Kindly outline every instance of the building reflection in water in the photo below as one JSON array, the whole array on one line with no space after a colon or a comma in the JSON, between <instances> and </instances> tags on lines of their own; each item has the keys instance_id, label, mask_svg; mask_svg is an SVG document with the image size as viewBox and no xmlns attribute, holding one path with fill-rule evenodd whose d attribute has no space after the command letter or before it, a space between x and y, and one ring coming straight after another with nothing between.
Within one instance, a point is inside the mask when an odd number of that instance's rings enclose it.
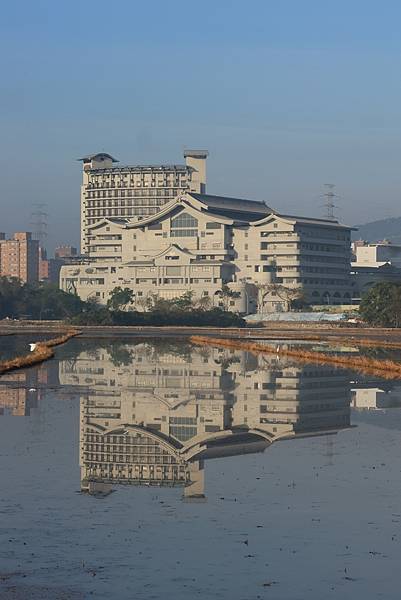
<instances>
[{"instance_id":1,"label":"building reflection in water","mask_svg":"<svg viewBox=\"0 0 401 600\"><path fill-rule=\"evenodd\" d=\"M32 410L38 407L38 401L39 403L49 385L58 385L58 365L56 361L48 361L35 368L20 370L3 374L0 378L0 415L25 416L30 416Z\"/></svg>"},{"instance_id":2,"label":"building reflection in water","mask_svg":"<svg viewBox=\"0 0 401 600\"><path fill-rule=\"evenodd\" d=\"M333 433L350 426L350 384L347 372L324 366L300 366L281 358L254 355L243 351L193 347L185 343L148 342L135 344L112 344L107 347L84 351L72 359L60 362L59 378L62 385L80 387L80 457L82 490L97 494L108 493L114 484L133 484L166 486L183 485L185 499L204 500L204 464L208 459L263 451L275 441Z\"/></svg>"}]
</instances>

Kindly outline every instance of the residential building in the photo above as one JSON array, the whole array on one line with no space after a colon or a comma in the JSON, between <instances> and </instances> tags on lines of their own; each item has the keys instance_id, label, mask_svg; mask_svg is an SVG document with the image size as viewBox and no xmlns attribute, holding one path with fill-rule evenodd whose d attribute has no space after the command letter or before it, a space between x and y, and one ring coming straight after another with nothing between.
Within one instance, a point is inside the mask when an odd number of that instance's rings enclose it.
<instances>
[{"instance_id":1,"label":"residential building","mask_svg":"<svg viewBox=\"0 0 401 600\"><path fill-rule=\"evenodd\" d=\"M75 258L77 255L77 248L73 246L69 245L63 245L61 246L57 246L55 249L55 258L58 259L66 259Z\"/></svg>"},{"instance_id":2,"label":"residential building","mask_svg":"<svg viewBox=\"0 0 401 600\"><path fill-rule=\"evenodd\" d=\"M117 160L107 153L99 153L86 156L81 159L83 166L83 180L81 190L81 254L88 254L88 228L103 218L118 218L147 217L154 214L164 205L181 193L187 191L206 193L206 159L209 152L201 150L184 150L185 164L155 165L116 166Z\"/></svg>"},{"instance_id":3,"label":"residential building","mask_svg":"<svg viewBox=\"0 0 401 600\"><path fill-rule=\"evenodd\" d=\"M22 283L33 283L38 281L39 277L39 241L32 239L31 232L19 232L13 234L12 239L6 239L4 234L0 234L0 274L1 276L18 278Z\"/></svg>"},{"instance_id":4,"label":"residential building","mask_svg":"<svg viewBox=\"0 0 401 600\"><path fill-rule=\"evenodd\" d=\"M114 217L98 221L87 228L88 259L84 264L61 267L60 284L65 291L76 293L84 300L94 297L105 304L116 286L132 288L136 294L132 309L141 310L154 295L171 300L191 290L194 300L212 306L217 305L242 313L265 312L275 310L287 310L292 298L301 297L310 304L342 304L350 302L351 290L349 277L350 263L350 228L330 220L304 218L280 214L261 202L189 192L185 192L165 205L157 214L133 218ZM226 284L237 297L224 298L221 290Z\"/></svg>"},{"instance_id":5,"label":"residential building","mask_svg":"<svg viewBox=\"0 0 401 600\"><path fill-rule=\"evenodd\" d=\"M377 243L368 243L361 240L352 243L353 255L352 266L359 267L372 267L377 268L382 266L388 264L401 269L401 245L397 245L390 242L385 241Z\"/></svg>"},{"instance_id":6,"label":"residential building","mask_svg":"<svg viewBox=\"0 0 401 600\"><path fill-rule=\"evenodd\" d=\"M351 280L354 300L358 303L362 297L374 284L382 282L397 283L401 283L401 246L386 241L372 244L359 240L352 244Z\"/></svg>"}]
</instances>

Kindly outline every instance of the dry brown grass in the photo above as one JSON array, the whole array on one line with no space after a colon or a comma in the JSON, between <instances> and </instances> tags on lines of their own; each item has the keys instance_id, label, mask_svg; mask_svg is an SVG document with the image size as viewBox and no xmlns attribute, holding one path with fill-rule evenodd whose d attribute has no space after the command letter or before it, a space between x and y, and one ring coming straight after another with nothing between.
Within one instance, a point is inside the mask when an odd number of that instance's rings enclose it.
<instances>
[{"instance_id":1,"label":"dry brown grass","mask_svg":"<svg viewBox=\"0 0 401 600\"><path fill-rule=\"evenodd\" d=\"M36 347L33 351L26 355L17 357L16 358L4 361L0 361L0 374L10 371L35 365L53 357L54 355L53 347L60 345L79 334L80 332L76 330L67 331L64 335L49 340L37 343Z\"/></svg>"},{"instance_id":2,"label":"dry brown grass","mask_svg":"<svg viewBox=\"0 0 401 600\"><path fill-rule=\"evenodd\" d=\"M401 363L390 360L380 360L367 357L333 354L327 354L322 352L299 349L290 349L280 348L279 355L294 357L300 362L307 363L330 364L340 368L350 369L364 373L381 377L387 379L401 379ZM221 338L213 338L205 336L193 336L189 339L195 344L200 345L208 345L246 350L256 353L278 354L276 346L246 341Z\"/></svg>"}]
</instances>

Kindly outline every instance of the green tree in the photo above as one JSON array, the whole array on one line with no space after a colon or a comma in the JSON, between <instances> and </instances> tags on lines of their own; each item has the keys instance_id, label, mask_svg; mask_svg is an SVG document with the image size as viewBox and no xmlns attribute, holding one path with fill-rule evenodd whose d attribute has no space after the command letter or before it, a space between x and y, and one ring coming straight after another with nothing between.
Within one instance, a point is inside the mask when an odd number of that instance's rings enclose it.
<instances>
[{"instance_id":1,"label":"green tree","mask_svg":"<svg viewBox=\"0 0 401 600\"><path fill-rule=\"evenodd\" d=\"M193 307L193 292L191 291L187 291L181 296L173 299L173 308L182 311L187 311L192 309Z\"/></svg>"},{"instance_id":2,"label":"green tree","mask_svg":"<svg viewBox=\"0 0 401 600\"><path fill-rule=\"evenodd\" d=\"M225 310L228 310L229 300L232 299L240 297L240 293L232 290L231 289L227 284L223 284L221 290L215 293L221 298Z\"/></svg>"},{"instance_id":3,"label":"green tree","mask_svg":"<svg viewBox=\"0 0 401 600\"><path fill-rule=\"evenodd\" d=\"M401 327L401 284L386 282L380 282L371 287L369 291L362 297L359 309L359 312L363 320L372 325L387 327Z\"/></svg>"},{"instance_id":4,"label":"green tree","mask_svg":"<svg viewBox=\"0 0 401 600\"><path fill-rule=\"evenodd\" d=\"M118 286L113 289L107 302L107 306L109 309L114 311L123 310L130 304L133 304L135 296L135 294L133 290L127 287L123 288Z\"/></svg>"}]
</instances>

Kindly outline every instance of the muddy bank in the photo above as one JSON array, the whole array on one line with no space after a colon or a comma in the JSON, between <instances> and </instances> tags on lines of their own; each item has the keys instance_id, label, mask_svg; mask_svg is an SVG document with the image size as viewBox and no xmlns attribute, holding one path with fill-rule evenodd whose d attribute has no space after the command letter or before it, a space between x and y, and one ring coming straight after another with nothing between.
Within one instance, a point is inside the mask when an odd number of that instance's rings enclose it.
<instances>
[{"instance_id":1,"label":"muddy bank","mask_svg":"<svg viewBox=\"0 0 401 600\"><path fill-rule=\"evenodd\" d=\"M0 375L10 371L35 365L45 361L54 356L54 352L53 348L66 342L73 337L77 336L80 332L77 330L71 330L58 337L36 343L36 345L32 352L28 354L0 362Z\"/></svg>"},{"instance_id":2,"label":"muddy bank","mask_svg":"<svg viewBox=\"0 0 401 600\"><path fill-rule=\"evenodd\" d=\"M194 335L220 337L235 339L264 340L282 340L323 341L329 343L390 348L401 348L401 329L395 329L364 327L347 327L336 324L316 324L271 323L265 327L229 328L207 327L187 327L165 326L161 327L123 326L80 326L81 337L89 339L129 339L141 337L164 337L169 338L190 337ZM62 333L66 331L66 326L62 322L46 321L0 321L0 336L14 334L45 334Z\"/></svg>"}]
</instances>

